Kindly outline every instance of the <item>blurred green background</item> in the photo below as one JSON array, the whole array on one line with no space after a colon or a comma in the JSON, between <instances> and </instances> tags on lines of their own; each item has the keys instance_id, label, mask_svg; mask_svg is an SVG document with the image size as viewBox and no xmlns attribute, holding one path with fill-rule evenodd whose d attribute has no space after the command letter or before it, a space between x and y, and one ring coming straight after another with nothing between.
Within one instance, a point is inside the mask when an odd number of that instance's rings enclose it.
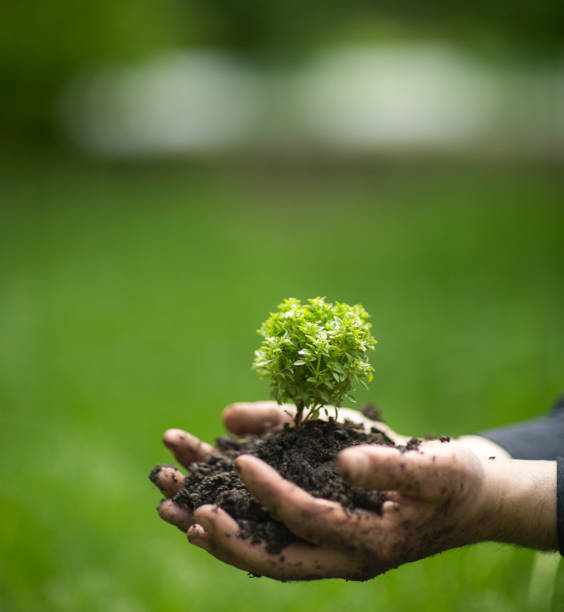
<instances>
[{"instance_id":1,"label":"blurred green background","mask_svg":"<svg viewBox=\"0 0 564 612\"><path fill-rule=\"evenodd\" d=\"M3 7L0 77L3 84L0 161L0 456L3 487L0 496L0 610L35 611L270 610L337 610L351 608L486 611L561 609L561 589L553 589L554 563L529 551L487 543L401 567L367 583L325 582L288 585L249 577L193 548L178 531L158 520L155 509L161 496L146 478L153 464L171 460L159 439L167 427L183 427L209 441L221 433L221 408L234 401L264 399L268 388L250 369L258 326L284 297L317 297L363 304L371 314L378 344L374 354L375 380L358 398L379 404L390 426L404 434L464 434L545 413L564 386L564 206L564 182L560 150L537 141L532 156L525 139L499 157L462 144L438 151L408 144L400 153L375 141L363 151L284 148L270 130L260 142L217 151L159 152L115 158L70 138L59 116L66 86L85 71L114 62L127 66L172 50L222 49L255 64L269 77L298 64L310 50L333 49L342 38L365 45L385 41L456 40L512 74L526 66L559 66L562 4L539 3L530 20L498 3L478 19L461 8L447 17L438 7L422 17L412 3L374 8L359 2L346 11L334 3L266 7L256 3L101 2L87 9L61 0L39 8L24 2ZM545 117L545 127L559 131L558 115ZM562 110L556 89L550 107Z\"/></svg>"}]
</instances>

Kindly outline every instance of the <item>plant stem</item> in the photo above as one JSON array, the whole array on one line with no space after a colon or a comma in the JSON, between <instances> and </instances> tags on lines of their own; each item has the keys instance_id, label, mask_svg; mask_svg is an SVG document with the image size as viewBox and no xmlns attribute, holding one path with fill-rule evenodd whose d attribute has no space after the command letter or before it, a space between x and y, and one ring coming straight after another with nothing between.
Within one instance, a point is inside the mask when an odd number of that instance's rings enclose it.
<instances>
[{"instance_id":1,"label":"plant stem","mask_svg":"<svg viewBox=\"0 0 564 612\"><path fill-rule=\"evenodd\" d=\"M302 422L303 418L303 413L305 406L304 404L300 402L296 406L296 413L294 421L296 429L298 427L299 427Z\"/></svg>"}]
</instances>

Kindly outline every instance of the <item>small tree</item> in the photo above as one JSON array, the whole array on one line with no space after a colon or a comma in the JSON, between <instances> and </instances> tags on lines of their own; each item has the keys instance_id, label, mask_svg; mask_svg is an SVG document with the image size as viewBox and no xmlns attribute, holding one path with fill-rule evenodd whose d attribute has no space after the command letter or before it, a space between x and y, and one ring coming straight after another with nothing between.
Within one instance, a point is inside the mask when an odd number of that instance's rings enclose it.
<instances>
[{"instance_id":1,"label":"small tree","mask_svg":"<svg viewBox=\"0 0 564 612\"><path fill-rule=\"evenodd\" d=\"M355 401L351 394L353 387L358 384L368 387L366 383L371 381L373 369L368 360L368 355L376 343L370 332L369 316L361 304L352 306L338 302L334 304L326 302L324 298L317 297L302 304L300 300L293 298L286 299L263 324L258 331L264 342L255 353L254 368L261 376L270 378L272 396L280 404L288 401L296 405L295 425L299 426L303 422L317 417L324 406L333 405L337 411L344 398Z\"/></svg>"}]
</instances>

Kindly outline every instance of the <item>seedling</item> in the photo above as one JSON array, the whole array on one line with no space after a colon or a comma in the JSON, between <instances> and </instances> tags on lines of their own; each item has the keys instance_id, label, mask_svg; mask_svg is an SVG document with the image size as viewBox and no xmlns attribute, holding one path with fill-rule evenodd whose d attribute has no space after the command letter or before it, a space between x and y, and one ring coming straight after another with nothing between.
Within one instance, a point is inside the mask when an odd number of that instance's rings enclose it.
<instances>
[{"instance_id":1,"label":"seedling","mask_svg":"<svg viewBox=\"0 0 564 612\"><path fill-rule=\"evenodd\" d=\"M264 342L255 353L254 368L261 376L270 378L272 396L280 404L290 402L296 405L295 425L317 418L321 409L328 406L340 407L345 398L353 402L352 390L359 383L366 388L372 377L373 368L368 361L368 355L376 343L370 332L369 316L361 304L352 306L338 302L334 304L326 302L324 298L317 297L302 304L300 300L293 298L286 299L263 324L258 331Z\"/></svg>"},{"instance_id":2,"label":"seedling","mask_svg":"<svg viewBox=\"0 0 564 612\"><path fill-rule=\"evenodd\" d=\"M360 509L381 514L384 497L381 492L352 486L337 474L337 455L343 449L360 444L376 444L393 447L393 442L375 427L362 428L330 418L326 420L316 419L321 411L329 406L341 406L344 399L352 400L352 389L357 384L365 384L371 380L373 369L368 362L368 355L376 343L370 332L367 313L362 306L327 302L322 298L314 298L302 304L298 299L286 299L259 329L262 343L257 352L253 366L260 374L269 378L274 398L280 403L291 402L297 407L294 417L295 427L286 427L269 431L261 436L247 436L237 439L230 435L217 438L217 453L213 453L199 462L193 463L182 488L174 498L174 502L191 513L205 504L216 504L226 511L240 524L239 536L253 544L262 542L267 552L278 556L273 564L280 563L285 547L300 540L287 527L271 516L244 485L235 469L236 458L242 454L253 454L265 461L284 478L307 491L312 496L341 504L346 512Z\"/></svg>"}]
</instances>

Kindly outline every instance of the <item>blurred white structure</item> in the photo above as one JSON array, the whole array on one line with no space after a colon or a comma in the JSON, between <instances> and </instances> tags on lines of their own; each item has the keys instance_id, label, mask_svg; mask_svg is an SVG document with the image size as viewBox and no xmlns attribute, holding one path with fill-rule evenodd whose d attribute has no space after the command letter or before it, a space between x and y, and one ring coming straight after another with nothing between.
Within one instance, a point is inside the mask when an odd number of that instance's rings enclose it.
<instances>
[{"instance_id":1,"label":"blurred white structure","mask_svg":"<svg viewBox=\"0 0 564 612\"><path fill-rule=\"evenodd\" d=\"M564 65L497 68L478 62L449 47L437 45L404 45L334 50L318 55L292 74L263 73L231 57L208 52L175 53L136 67L110 67L90 76L82 76L69 85L61 101L62 119L66 131L78 145L99 155L128 156L219 152L252 146L270 150L321 149L331 154L365 153L370 151L419 152L448 151L510 155L562 156L564 149Z\"/></svg>"},{"instance_id":2,"label":"blurred white structure","mask_svg":"<svg viewBox=\"0 0 564 612\"><path fill-rule=\"evenodd\" d=\"M493 75L446 49L439 47L414 48L358 49L329 54L315 63L301 75L299 89L301 104L311 134L318 140L332 145L358 149L371 148L375 145L388 148L420 148L449 147L478 139L492 123L499 110L502 98L501 87Z\"/></svg>"},{"instance_id":3,"label":"blurred white structure","mask_svg":"<svg viewBox=\"0 0 564 612\"><path fill-rule=\"evenodd\" d=\"M62 99L62 117L67 132L78 145L98 154L117 156L134 156L215 151L242 144L252 130L258 111L257 105L259 98L255 76L246 69L245 65L228 56L212 53L179 53L157 59L137 67L119 66L110 67L92 75L80 77L69 86Z\"/></svg>"}]
</instances>

